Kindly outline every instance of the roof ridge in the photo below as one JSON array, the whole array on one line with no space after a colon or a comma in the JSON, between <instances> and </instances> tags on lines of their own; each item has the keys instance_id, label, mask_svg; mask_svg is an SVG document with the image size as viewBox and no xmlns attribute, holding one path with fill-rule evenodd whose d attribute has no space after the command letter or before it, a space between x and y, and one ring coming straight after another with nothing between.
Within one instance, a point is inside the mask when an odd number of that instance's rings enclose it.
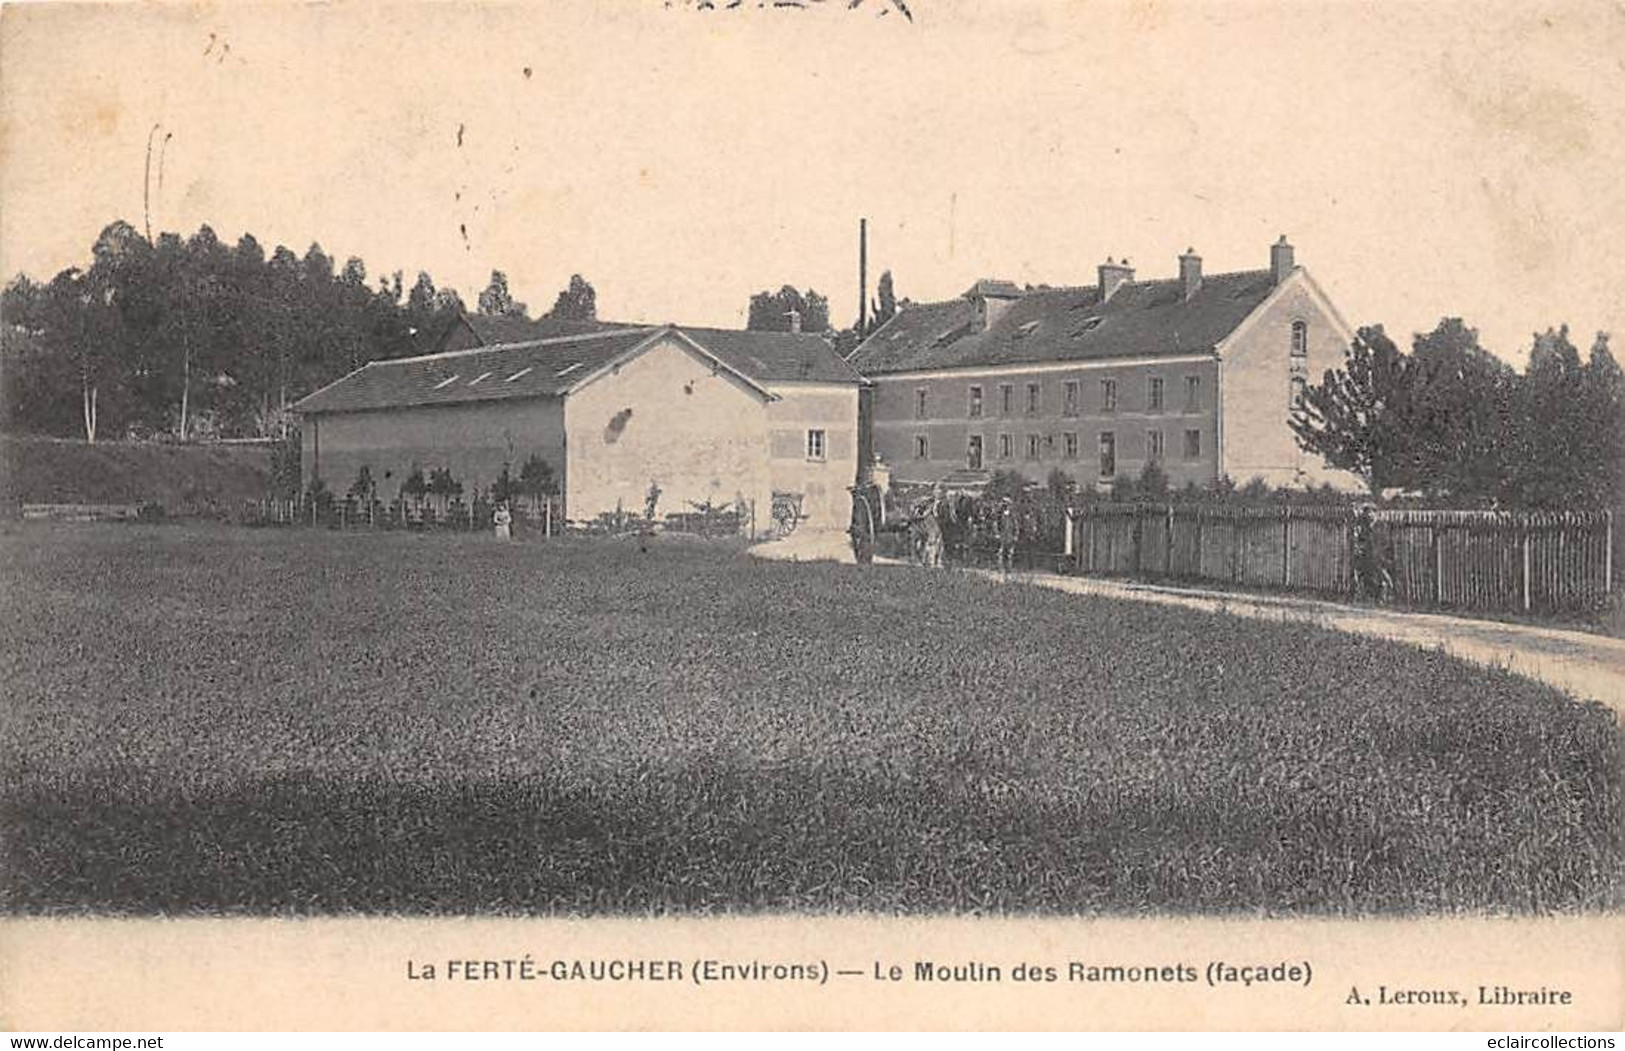
<instances>
[{"instance_id":1,"label":"roof ridge","mask_svg":"<svg viewBox=\"0 0 1625 1051\"><path fill-rule=\"evenodd\" d=\"M652 325L605 329L593 332L483 345L476 347L430 354L396 358L372 359L366 365L385 365L457 358L499 350L507 350L562 343L579 342L594 339L657 331L661 329L675 327L668 325Z\"/></svg>"},{"instance_id":2,"label":"roof ridge","mask_svg":"<svg viewBox=\"0 0 1625 1051\"><path fill-rule=\"evenodd\" d=\"M1038 286L1022 289L1023 296L1062 293L1099 292L1099 284L1085 285L1072 285ZM912 301L905 306L900 303L898 313L906 309L913 309L948 306L966 300L965 293L940 300L928 301ZM1272 273L1268 267L1244 270L1203 273L1203 281L1220 278L1254 276ZM1124 287L1145 286L1175 283L1182 281L1180 276L1173 275L1166 277L1133 279L1125 283Z\"/></svg>"}]
</instances>

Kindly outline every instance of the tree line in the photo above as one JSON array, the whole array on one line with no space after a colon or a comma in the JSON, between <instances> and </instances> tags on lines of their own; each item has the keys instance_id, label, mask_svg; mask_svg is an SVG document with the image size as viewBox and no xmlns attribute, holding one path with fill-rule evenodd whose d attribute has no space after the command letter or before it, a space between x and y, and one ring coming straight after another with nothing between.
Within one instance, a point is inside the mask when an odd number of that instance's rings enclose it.
<instances>
[{"instance_id":1,"label":"tree line","mask_svg":"<svg viewBox=\"0 0 1625 1051\"><path fill-rule=\"evenodd\" d=\"M1416 335L1407 353L1378 326L1359 328L1341 367L1326 371L1319 383L1307 386L1290 423L1302 449L1360 477L1375 496L1399 490L1467 506L1552 509L1625 506L1625 376L1600 332L1583 358L1565 326L1535 334L1526 367L1521 373L1480 346L1476 332L1459 318L1444 318L1432 332Z\"/></svg>"},{"instance_id":2,"label":"tree line","mask_svg":"<svg viewBox=\"0 0 1625 1051\"><path fill-rule=\"evenodd\" d=\"M0 431L101 440L146 438L285 437L292 425L289 405L368 361L430 352L467 308L455 288L438 287L426 271L408 288L400 270L372 281L363 260L353 256L339 264L314 242L301 257L284 245L267 252L251 233L228 245L206 224L189 237L163 232L154 242L122 219L103 228L85 266L65 269L46 282L19 274L0 293ZM832 332L827 297L787 285L777 293L761 292L749 300L749 328L784 331L798 318L803 331L825 334L849 351L859 339L854 328ZM596 320L596 291L579 273L560 291L545 318ZM528 305L515 299L503 272L497 269L475 302L478 314L529 318ZM895 310L889 273L882 276L873 329Z\"/></svg>"},{"instance_id":3,"label":"tree line","mask_svg":"<svg viewBox=\"0 0 1625 1051\"><path fill-rule=\"evenodd\" d=\"M399 270L372 283L362 259L350 257L340 266L316 243L301 256L280 244L268 254L250 233L228 246L206 224L189 237L164 232L154 244L122 219L101 230L87 266L66 269L44 283L20 274L0 292L0 428L8 432L98 438L287 436L290 404L366 362L431 351L467 308L454 288L441 288L423 271L408 289ZM1603 333L1582 356L1565 327L1536 334L1523 372L1485 350L1461 318L1448 318L1401 350L1379 324L1359 329L1341 366L1306 384L1290 423L1302 448L1360 477L1375 495L1400 490L1466 505L1496 507L1620 506L1625 503L1625 380ZM882 273L865 330L832 328L827 297L789 285L750 297L748 329L823 333L843 355L902 308L889 271ZM545 316L578 320L596 319L596 292L576 274ZM476 299L479 314L529 317L527 305L515 300L500 270Z\"/></svg>"},{"instance_id":4,"label":"tree line","mask_svg":"<svg viewBox=\"0 0 1625 1051\"><path fill-rule=\"evenodd\" d=\"M372 283L363 260L352 256L339 265L316 243L301 256L280 244L268 253L251 233L228 246L206 224L188 238L165 232L152 242L122 219L105 226L92 247L89 265L65 269L45 283L19 274L0 293L0 428L7 432L86 438L285 437L291 424L288 408L301 397L371 360L430 352L466 309L456 289L438 287L426 271L408 289L399 270ZM596 295L590 283L576 274L546 316L586 321L596 317ZM490 284L477 298L480 313L527 316L525 304L514 300L503 272L493 271Z\"/></svg>"}]
</instances>

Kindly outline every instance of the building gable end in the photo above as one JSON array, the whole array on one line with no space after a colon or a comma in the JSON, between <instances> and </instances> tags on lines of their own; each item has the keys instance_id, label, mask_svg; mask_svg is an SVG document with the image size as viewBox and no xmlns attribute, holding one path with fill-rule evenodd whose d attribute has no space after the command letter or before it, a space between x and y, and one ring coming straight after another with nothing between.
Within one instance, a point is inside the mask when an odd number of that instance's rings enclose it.
<instances>
[{"instance_id":1,"label":"building gable end","mask_svg":"<svg viewBox=\"0 0 1625 1051\"><path fill-rule=\"evenodd\" d=\"M1332 324L1345 343L1352 340L1353 333L1328 297L1304 268L1299 267L1267 296L1214 347L1214 352L1222 359L1230 348L1239 341L1271 311L1278 301L1294 290L1301 289Z\"/></svg>"},{"instance_id":2,"label":"building gable end","mask_svg":"<svg viewBox=\"0 0 1625 1051\"><path fill-rule=\"evenodd\" d=\"M764 403L776 399L776 395L749 377L730 366L679 329L668 326L653 333L646 339L589 373L584 374L561 392L565 396L574 395L584 388L618 372L622 367L656 347L668 342L711 367L717 373L724 374Z\"/></svg>"}]
</instances>

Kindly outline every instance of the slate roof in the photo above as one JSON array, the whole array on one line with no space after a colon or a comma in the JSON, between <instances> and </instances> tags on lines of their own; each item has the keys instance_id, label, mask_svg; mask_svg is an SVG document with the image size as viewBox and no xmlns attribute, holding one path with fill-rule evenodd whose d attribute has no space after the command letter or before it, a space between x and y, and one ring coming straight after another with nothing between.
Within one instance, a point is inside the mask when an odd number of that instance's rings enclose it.
<instances>
[{"instance_id":1,"label":"slate roof","mask_svg":"<svg viewBox=\"0 0 1625 1051\"><path fill-rule=\"evenodd\" d=\"M823 336L812 333L766 332L693 327L675 326L733 368L759 382L765 383L794 381L861 384L861 376L839 356Z\"/></svg>"},{"instance_id":2,"label":"slate roof","mask_svg":"<svg viewBox=\"0 0 1625 1051\"><path fill-rule=\"evenodd\" d=\"M596 325L599 331L494 345L414 357L374 361L297 402L294 409L311 414L560 395L589 375L658 334L669 331L687 336L727 366L758 384L798 380L858 384L862 379L817 335L681 327L555 322L569 326ZM489 333L526 331L517 325L485 326L480 323L498 320L529 325L528 331L546 331L548 327L518 319L482 319L469 321Z\"/></svg>"},{"instance_id":3,"label":"slate roof","mask_svg":"<svg viewBox=\"0 0 1625 1051\"><path fill-rule=\"evenodd\" d=\"M653 328L612 330L606 333L486 347L415 357L373 361L294 404L295 411L309 414L558 395L594 370L619 357L660 330Z\"/></svg>"},{"instance_id":4,"label":"slate roof","mask_svg":"<svg viewBox=\"0 0 1625 1051\"><path fill-rule=\"evenodd\" d=\"M583 335L613 329L647 328L652 326L592 320L588 321L564 320L545 317L533 320L522 316L465 314L464 319L477 335L481 345L518 343L576 335Z\"/></svg>"},{"instance_id":5,"label":"slate roof","mask_svg":"<svg viewBox=\"0 0 1625 1051\"><path fill-rule=\"evenodd\" d=\"M1255 310L1275 287L1270 270L1205 275L1195 295L1187 303L1179 279L1128 283L1102 305L1098 287L1044 289L1027 292L1007 306L985 333L971 332L976 309L970 298L907 306L860 345L847 361L863 376L902 372L1131 357L1152 357L1209 352Z\"/></svg>"},{"instance_id":6,"label":"slate roof","mask_svg":"<svg viewBox=\"0 0 1625 1051\"><path fill-rule=\"evenodd\" d=\"M1010 280L982 278L963 294L966 297L978 295L1013 298L1022 295L1022 289Z\"/></svg>"}]
</instances>

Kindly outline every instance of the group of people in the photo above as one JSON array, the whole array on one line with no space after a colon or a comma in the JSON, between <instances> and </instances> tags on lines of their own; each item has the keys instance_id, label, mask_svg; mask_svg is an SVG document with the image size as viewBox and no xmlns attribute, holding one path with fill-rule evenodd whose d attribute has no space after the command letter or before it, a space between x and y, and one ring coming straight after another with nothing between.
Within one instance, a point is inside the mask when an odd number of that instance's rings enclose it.
<instances>
[{"instance_id":1,"label":"group of people","mask_svg":"<svg viewBox=\"0 0 1625 1051\"><path fill-rule=\"evenodd\" d=\"M984 529L996 545L998 569L1006 573L1013 571L1021 532L1020 516L1012 498L1005 496L980 509L970 498L952 499L938 487L930 496L914 504L908 522L911 554L914 560L927 567L944 567L950 544L950 530L959 537L960 556L967 554L972 537Z\"/></svg>"}]
</instances>

